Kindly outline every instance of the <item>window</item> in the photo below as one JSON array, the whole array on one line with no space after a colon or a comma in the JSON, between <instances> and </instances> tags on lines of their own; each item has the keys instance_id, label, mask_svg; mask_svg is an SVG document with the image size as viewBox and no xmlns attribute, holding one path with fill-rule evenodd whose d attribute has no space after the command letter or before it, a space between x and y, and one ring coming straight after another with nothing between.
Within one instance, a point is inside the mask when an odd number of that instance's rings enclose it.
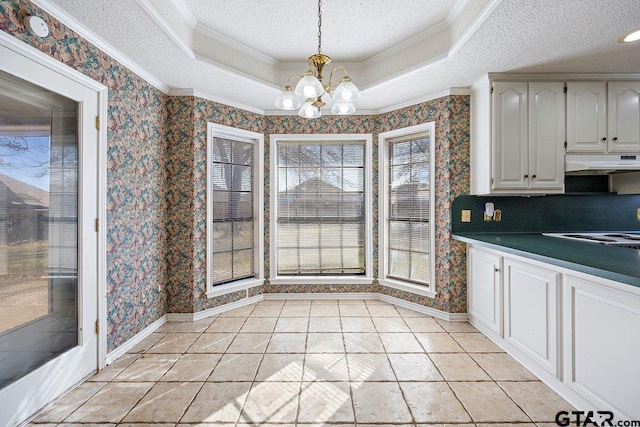
<instances>
[{"instance_id":1,"label":"window","mask_svg":"<svg viewBox=\"0 0 640 427\"><path fill-rule=\"evenodd\" d=\"M433 273L433 250L434 246L433 231L433 169L434 159L432 134L433 126L428 124L380 134L381 174L380 200L381 204L381 226L383 247L380 265L381 272L380 277L386 280L425 286L429 286Z\"/></svg>"},{"instance_id":2,"label":"window","mask_svg":"<svg viewBox=\"0 0 640 427\"><path fill-rule=\"evenodd\" d=\"M273 195L276 206L272 232L275 250L273 267L277 277L306 275L311 276L354 276L367 277L369 261L370 231L370 193L367 189L370 185L370 167L366 166L369 157L370 137L359 135L316 135L312 138L299 135L277 135L272 138Z\"/></svg>"},{"instance_id":3,"label":"window","mask_svg":"<svg viewBox=\"0 0 640 427\"><path fill-rule=\"evenodd\" d=\"M262 135L217 125L209 124L208 140L208 162L207 166L208 186L208 225L207 230L209 247L207 265L209 290L224 284L238 283L244 279L260 278L262 267L262 204L261 187L262 175L260 166L262 139Z\"/></svg>"}]
</instances>

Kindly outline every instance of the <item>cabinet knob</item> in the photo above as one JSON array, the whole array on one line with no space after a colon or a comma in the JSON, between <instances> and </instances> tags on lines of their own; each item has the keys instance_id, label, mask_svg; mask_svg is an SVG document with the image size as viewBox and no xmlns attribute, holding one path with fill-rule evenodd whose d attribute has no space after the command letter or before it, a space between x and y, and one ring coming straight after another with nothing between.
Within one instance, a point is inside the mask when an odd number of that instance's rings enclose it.
<instances>
[{"instance_id":1,"label":"cabinet knob","mask_svg":"<svg viewBox=\"0 0 640 427\"><path fill-rule=\"evenodd\" d=\"M527 175L524 175L525 180L526 179L530 178L529 177L528 173Z\"/></svg>"},{"instance_id":2,"label":"cabinet knob","mask_svg":"<svg viewBox=\"0 0 640 427\"><path fill-rule=\"evenodd\" d=\"M498 268L494 268L495 272L499 272L500 270Z\"/></svg>"},{"instance_id":3,"label":"cabinet knob","mask_svg":"<svg viewBox=\"0 0 640 427\"><path fill-rule=\"evenodd\" d=\"M611 139L614 141L617 141L618 139L619 138L615 137Z\"/></svg>"},{"instance_id":4,"label":"cabinet knob","mask_svg":"<svg viewBox=\"0 0 640 427\"><path fill-rule=\"evenodd\" d=\"M602 139L603 142L607 140L606 136L605 138L604 136Z\"/></svg>"},{"instance_id":5,"label":"cabinet knob","mask_svg":"<svg viewBox=\"0 0 640 427\"><path fill-rule=\"evenodd\" d=\"M537 176L534 174L532 177L532 179L536 179Z\"/></svg>"}]
</instances>

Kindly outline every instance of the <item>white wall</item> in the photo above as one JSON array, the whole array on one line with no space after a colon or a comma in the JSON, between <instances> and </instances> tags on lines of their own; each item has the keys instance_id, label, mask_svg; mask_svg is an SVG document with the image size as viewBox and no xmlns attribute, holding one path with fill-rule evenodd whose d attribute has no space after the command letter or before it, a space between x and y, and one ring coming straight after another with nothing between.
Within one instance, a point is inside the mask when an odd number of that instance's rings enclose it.
<instances>
[{"instance_id":1,"label":"white wall","mask_svg":"<svg viewBox=\"0 0 640 427\"><path fill-rule=\"evenodd\" d=\"M627 173L611 174L610 181L611 191L620 194L640 194L640 172L629 172Z\"/></svg>"}]
</instances>

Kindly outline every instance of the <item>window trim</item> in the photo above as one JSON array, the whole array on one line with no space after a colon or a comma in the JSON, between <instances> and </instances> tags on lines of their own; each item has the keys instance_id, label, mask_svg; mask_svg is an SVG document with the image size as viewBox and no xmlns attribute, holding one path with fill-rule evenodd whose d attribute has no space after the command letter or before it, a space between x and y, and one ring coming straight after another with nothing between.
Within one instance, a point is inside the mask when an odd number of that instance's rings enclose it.
<instances>
[{"instance_id":1,"label":"window trim","mask_svg":"<svg viewBox=\"0 0 640 427\"><path fill-rule=\"evenodd\" d=\"M207 189L206 264L206 291L207 299L264 284L264 167L264 134L208 122L207 126L206 185ZM254 190L254 240L254 262L255 276L251 278L245 278L214 286L212 284L212 258L210 254L213 244L213 236L212 229L209 225L213 215L213 208L211 202L213 189L211 184L212 180L212 170L209 166L212 156L212 140L214 136L236 139L254 144Z\"/></svg>"},{"instance_id":2,"label":"window trim","mask_svg":"<svg viewBox=\"0 0 640 427\"><path fill-rule=\"evenodd\" d=\"M270 141L270 268L270 277L269 282L274 285L285 284L345 284L349 285L362 284L371 284L373 280L373 203L372 199L373 171L372 152L373 138L372 134L270 134ZM360 141L364 143L365 151L364 169L365 221L365 275L360 275L302 276L277 276L277 208L278 181L277 150L278 142L287 142L289 141L297 141L310 143L325 141Z\"/></svg>"},{"instance_id":3,"label":"window trim","mask_svg":"<svg viewBox=\"0 0 640 427\"><path fill-rule=\"evenodd\" d=\"M435 121L379 133L378 138L378 155L379 159L378 168L379 175L378 192L379 221L378 226L378 281L383 285L393 288L433 298L437 295L435 288L435 212L436 208L435 201L435 175L436 170L435 155L436 138L435 131ZM389 212L388 192L389 178L389 164L388 151L389 141L407 136L427 132L429 136L429 156L430 170L429 183L430 193L429 222L430 248L429 258L430 268L428 286L388 277L388 267L387 263L389 255L387 240Z\"/></svg>"}]
</instances>

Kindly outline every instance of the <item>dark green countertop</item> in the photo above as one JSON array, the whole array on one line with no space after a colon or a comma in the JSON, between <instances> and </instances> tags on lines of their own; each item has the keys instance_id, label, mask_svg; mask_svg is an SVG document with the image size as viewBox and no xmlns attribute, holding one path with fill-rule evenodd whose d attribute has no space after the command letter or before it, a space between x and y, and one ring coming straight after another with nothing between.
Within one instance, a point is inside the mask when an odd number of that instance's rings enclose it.
<instances>
[{"instance_id":1,"label":"dark green countertop","mask_svg":"<svg viewBox=\"0 0 640 427\"><path fill-rule=\"evenodd\" d=\"M616 247L593 243L576 241L554 237L544 236L540 233L455 233L453 238L464 242L486 247L521 256L588 274L635 286L640 288L640 250Z\"/></svg>"}]
</instances>

